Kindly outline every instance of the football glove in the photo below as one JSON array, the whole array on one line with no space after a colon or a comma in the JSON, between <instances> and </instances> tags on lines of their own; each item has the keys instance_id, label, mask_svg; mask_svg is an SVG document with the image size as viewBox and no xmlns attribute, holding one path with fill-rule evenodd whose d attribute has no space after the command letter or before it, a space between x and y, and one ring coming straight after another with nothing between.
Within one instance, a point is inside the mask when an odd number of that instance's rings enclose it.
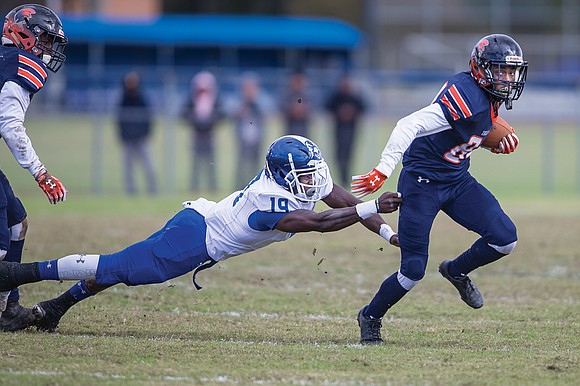
<instances>
[{"instance_id":1,"label":"football glove","mask_svg":"<svg viewBox=\"0 0 580 386\"><path fill-rule=\"evenodd\" d=\"M351 192L359 199L367 195L375 192L380 189L384 182L387 178L387 176L378 171L375 167L371 171L363 175L352 176L351 188Z\"/></svg>"},{"instance_id":2,"label":"football glove","mask_svg":"<svg viewBox=\"0 0 580 386\"><path fill-rule=\"evenodd\" d=\"M491 149L491 152L497 154L509 154L515 151L519 143L519 139L515 133L510 133L501 139L498 147Z\"/></svg>"},{"instance_id":3,"label":"football glove","mask_svg":"<svg viewBox=\"0 0 580 386\"><path fill-rule=\"evenodd\" d=\"M59 179L51 175L46 169L42 169L34 176L39 186L43 191L46 195L48 199L51 204L56 204L60 201L65 201L66 199L67 191L63 184L61 183Z\"/></svg>"}]
</instances>

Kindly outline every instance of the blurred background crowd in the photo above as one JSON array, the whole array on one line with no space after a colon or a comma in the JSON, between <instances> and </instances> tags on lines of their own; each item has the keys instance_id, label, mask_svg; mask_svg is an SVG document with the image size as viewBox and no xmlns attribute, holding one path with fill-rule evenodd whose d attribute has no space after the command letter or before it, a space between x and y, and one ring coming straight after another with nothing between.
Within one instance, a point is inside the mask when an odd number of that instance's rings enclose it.
<instances>
[{"instance_id":1,"label":"blurred background crowd","mask_svg":"<svg viewBox=\"0 0 580 386\"><path fill-rule=\"evenodd\" d=\"M215 129L227 125L237 146L231 162L235 177L228 188L242 188L262 164L265 147L278 133L306 134L318 140L321 125L328 127L323 144L333 165L334 180L347 187L351 175L363 171L377 162L375 149L362 169L353 171L352 160L361 125L379 120L393 123L397 119L429 103L441 84L450 74L467 69L470 51L479 38L491 33L508 33L519 42L530 65L526 90L509 115L510 122L542 122L547 131L561 124L579 128L580 114L580 3L576 0L251 0L215 0L193 1L165 0L38 0L61 16L68 41L66 65L47 82L46 89L36 97L29 115L84 117L92 122L93 140L91 147L96 180L105 173L99 164L109 150L97 133L107 128L107 119L114 123L123 152L124 192L136 195L135 168L142 164L149 194L177 189L168 174L175 173L177 161L170 161L173 146L187 147L191 150L190 166L182 172L188 174L188 190L216 190L219 184L214 165L222 147L216 145ZM191 129L189 144L175 143L175 126L184 125ZM164 138L163 154L156 154L148 143L153 135ZM23 1L1 0L0 12L4 14ZM377 140L383 146L392 127L383 127ZM91 189L98 194L103 187L96 181ZM162 189L158 174L166 174ZM273 134L272 120L281 128ZM576 156L576 170L580 170L580 156Z\"/></svg>"}]
</instances>

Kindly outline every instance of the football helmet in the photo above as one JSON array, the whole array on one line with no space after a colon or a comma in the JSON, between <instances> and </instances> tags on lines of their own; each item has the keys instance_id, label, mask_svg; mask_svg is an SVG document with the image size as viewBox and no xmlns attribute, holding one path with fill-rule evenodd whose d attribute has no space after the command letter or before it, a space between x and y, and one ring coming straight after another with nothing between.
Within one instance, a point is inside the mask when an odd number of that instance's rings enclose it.
<instances>
[{"instance_id":1,"label":"football helmet","mask_svg":"<svg viewBox=\"0 0 580 386\"><path fill-rule=\"evenodd\" d=\"M523 59L523 52L519 45L514 39L509 36L501 34L494 34L483 37L474 47L470 58L470 62L471 73L478 83L494 100L505 103L506 109L512 109L512 101L517 100L520 96L523 90L527 76L528 62ZM504 78L506 72L513 74L513 80Z\"/></svg>"},{"instance_id":2,"label":"football helmet","mask_svg":"<svg viewBox=\"0 0 580 386\"><path fill-rule=\"evenodd\" d=\"M41 59L48 69L54 72L58 71L66 59L63 51L69 40L65 37L62 27L62 23L59 17L50 9L44 6L36 4L25 4L15 8L6 15L2 33L2 43L11 43L24 50L30 52Z\"/></svg>"},{"instance_id":3,"label":"football helmet","mask_svg":"<svg viewBox=\"0 0 580 386\"><path fill-rule=\"evenodd\" d=\"M328 167L322 156L321 151L315 143L305 137L294 135L288 135L279 138L272 143L269 148L266 155L266 174L282 187L290 192L301 201L312 202L319 201L322 197L323 191L331 181Z\"/></svg>"}]
</instances>

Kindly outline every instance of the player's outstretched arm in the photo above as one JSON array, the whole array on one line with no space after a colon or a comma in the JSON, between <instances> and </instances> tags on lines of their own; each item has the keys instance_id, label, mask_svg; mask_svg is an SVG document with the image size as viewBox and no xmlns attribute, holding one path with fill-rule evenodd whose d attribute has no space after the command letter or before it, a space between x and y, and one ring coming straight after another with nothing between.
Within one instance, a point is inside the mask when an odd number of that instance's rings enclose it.
<instances>
[{"instance_id":1,"label":"player's outstretched arm","mask_svg":"<svg viewBox=\"0 0 580 386\"><path fill-rule=\"evenodd\" d=\"M379 214L375 214L364 220L360 221L366 228L373 232L378 234L385 239L392 245L399 247L398 236ZM335 184L332 192L323 200L330 208L351 207L364 202L340 186ZM393 205L393 208L397 208L399 205Z\"/></svg>"},{"instance_id":2,"label":"player's outstretched arm","mask_svg":"<svg viewBox=\"0 0 580 386\"><path fill-rule=\"evenodd\" d=\"M328 232L337 231L345 228L363 220L367 220L375 214L380 213L390 213L398 209L398 207L402 200L399 193L385 192L377 199L369 202L359 203L354 206L330 209L322 212L317 212L305 210L299 210L291 212L282 218L276 225L276 229L287 232L295 233L316 231L321 232Z\"/></svg>"}]
</instances>

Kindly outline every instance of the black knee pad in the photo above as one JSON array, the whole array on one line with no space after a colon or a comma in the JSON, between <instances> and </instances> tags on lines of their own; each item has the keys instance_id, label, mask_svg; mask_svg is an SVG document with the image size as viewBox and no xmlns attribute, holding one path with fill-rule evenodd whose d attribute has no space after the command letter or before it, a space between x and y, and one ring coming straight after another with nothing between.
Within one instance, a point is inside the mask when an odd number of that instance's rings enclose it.
<instances>
[{"instance_id":1,"label":"black knee pad","mask_svg":"<svg viewBox=\"0 0 580 386\"><path fill-rule=\"evenodd\" d=\"M414 281L419 281L423 278L425 274L426 264L426 259L421 258L417 257L405 259L401 264L400 273L406 277Z\"/></svg>"}]
</instances>

